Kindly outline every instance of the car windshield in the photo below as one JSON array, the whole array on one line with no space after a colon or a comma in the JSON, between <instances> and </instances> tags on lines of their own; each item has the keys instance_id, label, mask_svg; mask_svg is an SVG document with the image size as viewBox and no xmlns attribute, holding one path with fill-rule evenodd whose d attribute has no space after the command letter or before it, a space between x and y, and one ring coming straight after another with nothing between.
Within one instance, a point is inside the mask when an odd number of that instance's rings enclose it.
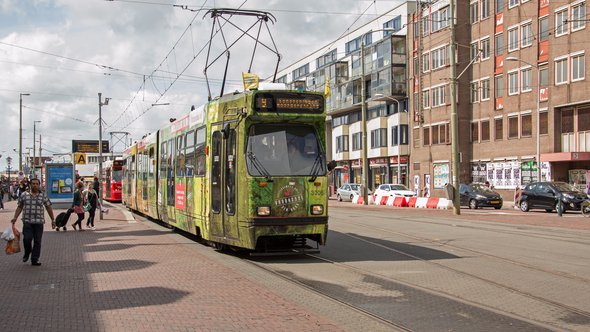
<instances>
[{"instance_id":1,"label":"car windshield","mask_svg":"<svg viewBox=\"0 0 590 332\"><path fill-rule=\"evenodd\" d=\"M474 192L489 193L493 193L493 190L492 190L488 187L484 185L478 184L471 184L470 186Z\"/></svg>"},{"instance_id":2,"label":"car windshield","mask_svg":"<svg viewBox=\"0 0 590 332\"><path fill-rule=\"evenodd\" d=\"M552 184L555 185L553 186L561 192L567 192L574 191L574 192L578 191L578 189L572 185L568 183L562 182L556 182Z\"/></svg>"},{"instance_id":3,"label":"car windshield","mask_svg":"<svg viewBox=\"0 0 590 332\"><path fill-rule=\"evenodd\" d=\"M409 190L405 185L399 184L395 184L390 186L391 190Z\"/></svg>"}]
</instances>

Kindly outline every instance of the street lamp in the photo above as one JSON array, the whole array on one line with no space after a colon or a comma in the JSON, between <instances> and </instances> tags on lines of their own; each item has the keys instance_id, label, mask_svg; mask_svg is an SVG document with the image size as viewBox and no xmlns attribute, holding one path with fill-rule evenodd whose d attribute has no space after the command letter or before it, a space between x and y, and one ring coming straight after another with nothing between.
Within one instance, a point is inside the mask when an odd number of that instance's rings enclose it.
<instances>
[{"instance_id":1,"label":"street lamp","mask_svg":"<svg viewBox=\"0 0 590 332\"><path fill-rule=\"evenodd\" d=\"M508 57L504 60L509 61L514 61L521 62L527 64L536 69L537 73L537 84L536 107L537 118L536 131L536 150L537 172L537 177L538 181L542 181L541 176L541 171L540 148L540 83L540 71L538 66L516 57Z\"/></svg>"},{"instance_id":2,"label":"street lamp","mask_svg":"<svg viewBox=\"0 0 590 332\"><path fill-rule=\"evenodd\" d=\"M22 157L22 96L28 96L31 94L27 93L20 93L19 96L19 106L20 104L19 111L19 169L21 172L23 168Z\"/></svg>"},{"instance_id":3,"label":"street lamp","mask_svg":"<svg viewBox=\"0 0 590 332\"><path fill-rule=\"evenodd\" d=\"M362 142L361 158L362 162L361 175L361 188L363 199L363 205L368 205L368 172L369 168L367 154L368 147L367 146L366 102L365 95L365 55L364 51L365 45L365 36L374 32L383 31L395 31L395 29L388 28L384 29L372 30L362 34L361 39L360 57L361 63L361 124Z\"/></svg>"},{"instance_id":4,"label":"street lamp","mask_svg":"<svg viewBox=\"0 0 590 332\"><path fill-rule=\"evenodd\" d=\"M402 110L401 109L399 100L390 96L388 96L381 94L375 94L375 96L373 97L380 98L385 98L389 99L393 101L397 104L397 108L399 116L398 117L398 138L397 161L397 177L398 181L396 182L400 183L401 175L401 149L402 141L401 118L401 114ZM401 183L404 184L405 186L405 183Z\"/></svg>"},{"instance_id":5,"label":"street lamp","mask_svg":"<svg viewBox=\"0 0 590 332\"><path fill-rule=\"evenodd\" d=\"M33 168L32 166L33 171L33 175L36 175L35 173L36 161L36 123L40 123L42 121L38 120L35 120L34 122L33 141ZM34 177L36 176L32 176Z\"/></svg>"}]
</instances>

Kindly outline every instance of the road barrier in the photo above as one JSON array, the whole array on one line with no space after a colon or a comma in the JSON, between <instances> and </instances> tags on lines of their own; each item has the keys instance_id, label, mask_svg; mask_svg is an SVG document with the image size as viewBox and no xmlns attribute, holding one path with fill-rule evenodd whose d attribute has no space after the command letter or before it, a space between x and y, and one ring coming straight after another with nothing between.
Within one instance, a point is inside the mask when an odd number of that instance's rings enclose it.
<instances>
[{"instance_id":1,"label":"road barrier","mask_svg":"<svg viewBox=\"0 0 590 332\"><path fill-rule=\"evenodd\" d=\"M399 196L377 195L368 195L369 200L368 204L381 205L399 207L424 208L437 209L448 209L452 207L452 201L445 198L429 197L409 197ZM354 195L351 203L362 205L363 203L363 197L359 195Z\"/></svg>"}]
</instances>

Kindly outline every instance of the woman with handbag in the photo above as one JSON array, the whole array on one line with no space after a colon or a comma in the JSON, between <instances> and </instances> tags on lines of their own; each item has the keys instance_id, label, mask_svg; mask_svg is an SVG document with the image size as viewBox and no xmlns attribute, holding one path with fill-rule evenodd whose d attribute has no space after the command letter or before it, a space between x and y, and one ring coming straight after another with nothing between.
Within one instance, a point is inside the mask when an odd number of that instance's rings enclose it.
<instances>
[{"instance_id":1,"label":"woman with handbag","mask_svg":"<svg viewBox=\"0 0 590 332\"><path fill-rule=\"evenodd\" d=\"M76 225L78 225L78 231L82 231L81 223L85 216L84 209L83 204L84 206L84 196L83 191L84 185L82 181L78 181L75 186L76 188L74 195L73 205L72 206L78 218L75 223L72 224L73 229L76 230Z\"/></svg>"},{"instance_id":2,"label":"woman with handbag","mask_svg":"<svg viewBox=\"0 0 590 332\"><path fill-rule=\"evenodd\" d=\"M87 228L92 228L90 229L95 230L94 221L95 213L98 206L100 206L100 203L98 199L98 195L96 191L95 191L93 187L93 183L89 183L87 187L86 196L86 203L83 209L89 213L88 218L86 224Z\"/></svg>"}]
</instances>

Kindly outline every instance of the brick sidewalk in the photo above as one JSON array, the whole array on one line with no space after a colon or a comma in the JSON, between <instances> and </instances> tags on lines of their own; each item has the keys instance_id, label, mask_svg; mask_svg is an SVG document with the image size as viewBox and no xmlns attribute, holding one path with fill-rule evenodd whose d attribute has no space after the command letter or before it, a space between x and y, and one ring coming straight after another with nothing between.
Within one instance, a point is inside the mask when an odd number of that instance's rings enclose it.
<instances>
[{"instance_id":1,"label":"brick sidewalk","mask_svg":"<svg viewBox=\"0 0 590 332\"><path fill-rule=\"evenodd\" d=\"M0 261L0 321L5 328L10 327L10 331L257 331L333 331L362 329L354 323L347 323L346 318L361 324L358 318L333 303L335 313L331 318L313 313L305 305L280 295L287 291L299 297L307 291L298 287L281 285L282 293L273 290L239 269L240 263L236 257L222 254L148 222L129 223L123 211L112 207L105 220L96 222L97 231L73 231L70 226L67 232L56 232L50 229L47 215L41 259L43 266L37 267L21 261L22 253L9 256L2 254ZM15 209L14 201L5 204L6 209L0 212L0 226L2 230L9 224ZM329 311L328 306L323 305L318 307ZM300 301L310 301L315 295ZM69 225L76 219L72 216Z\"/></svg>"}]
</instances>

